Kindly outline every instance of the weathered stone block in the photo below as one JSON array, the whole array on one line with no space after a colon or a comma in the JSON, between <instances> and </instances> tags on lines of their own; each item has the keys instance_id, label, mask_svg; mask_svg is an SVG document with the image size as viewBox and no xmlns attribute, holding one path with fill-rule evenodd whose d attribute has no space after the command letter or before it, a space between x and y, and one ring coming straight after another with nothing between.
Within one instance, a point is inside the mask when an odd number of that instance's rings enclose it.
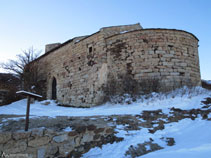
<instances>
[{"instance_id":1,"label":"weathered stone block","mask_svg":"<svg viewBox=\"0 0 211 158\"><path fill-rule=\"evenodd\" d=\"M16 141L11 140L5 144L3 148L3 151L6 153L12 153L10 154L24 152L26 150L27 146L26 142L27 144L27 141L26 140Z\"/></svg>"},{"instance_id":2,"label":"weathered stone block","mask_svg":"<svg viewBox=\"0 0 211 158\"><path fill-rule=\"evenodd\" d=\"M64 135L61 135L53 137L53 139L56 143L60 143L65 141L68 140L68 135L66 134L62 134Z\"/></svg>"},{"instance_id":3,"label":"weathered stone block","mask_svg":"<svg viewBox=\"0 0 211 158\"><path fill-rule=\"evenodd\" d=\"M37 151L37 158L45 158L45 154L46 150L45 148L39 148Z\"/></svg>"},{"instance_id":4,"label":"weathered stone block","mask_svg":"<svg viewBox=\"0 0 211 158\"><path fill-rule=\"evenodd\" d=\"M92 131L96 129L96 126L94 125L88 125L87 128L89 131Z\"/></svg>"},{"instance_id":5,"label":"weathered stone block","mask_svg":"<svg viewBox=\"0 0 211 158\"><path fill-rule=\"evenodd\" d=\"M82 137L81 142L82 144L86 142L89 142L93 140L93 134L92 134L89 132L85 133L84 133Z\"/></svg>"},{"instance_id":6,"label":"weathered stone block","mask_svg":"<svg viewBox=\"0 0 211 158\"><path fill-rule=\"evenodd\" d=\"M28 146L32 147L36 147L48 144L50 142L50 138L47 136L43 136L45 137L36 137L35 139L31 140L28 141Z\"/></svg>"},{"instance_id":7,"label":"weathered stone block","mask_svg":"<svg viewBox=\"0 0 211 158\"><path fill-rule=\"evenodd\" d=\"M106 129L105 133L106 131L106 134L110 134L114 132L115 131L111 128L107 129Z\"/></svg>"},{"instance_id":8,"label":"weathered stone block","mask_svg":"<svg viewBox=\"0 0 211 158\"><path fill-rule=\"evenodd\" d=\"M59 148L58 146L54 145L50 145L46 146L46 153L45 151L46 155L52 155L53 156L58 152Z\"/></svg>"},{"instance_id":9,"label":"weathered stone block","mask_svg":"<svg viewBox=\"0 0 211 158\"><path fill-rule=\"evenodd\" d=\"M7 142L11 139L12 134L9 132L5 133L0 133L0 144L3 144Z\"/></svg>"},{"instance_id":10,"label":"weathered stone block","mask_svg":"<svg viewBox=\"0 0 211 158\"><path fill-rule=\"evenodd\" d=\"M31 132L16 132L18 133L14 133L13 132L12 137L14 140L25 139L29 138L31 134Z\"/></svg>"},{"instance_id":11,"label":"weathered stone block","mask_svg":"<svg viewBox=\"0 0 211 158\"><path fill-rule=\"evenodd\" d=\"M75 147L80 146L81 136L78 136L74 138L75 146L77 146Z\"/></svg>"},{"instance_id":12,"label":"weathered stone block","mask_svg":"<svg viewBox=\"0 0 211 158\"><path fill-rule=\"evenodd\" d=\"M38 128L40 129L33 129L31 132L31 136L34 137L41 136L39 137L43 136L44 133L44 129L42 128Z\"/></svg>"},{"instance_id":13,"label":"weathered stone block","mask_svg":"<svg viewBox=\"0 0 211 158\"><path fill-rule=\"evenodd\" d=\"M79 133L75 131L70 131L68 134L68 136L72 137L78 135Z\"/></svg>"},{"instance_id":14,"label":"weathered stone block","mask_svg":"<svg viewBox=\"0 0 211 158\"><path fill-rule=\"evenodd\" d=\"M98 134L104 131L106 129L104 128L99 128L95 130L94 133L97 134Z\"/></svg>"}]
</instances>

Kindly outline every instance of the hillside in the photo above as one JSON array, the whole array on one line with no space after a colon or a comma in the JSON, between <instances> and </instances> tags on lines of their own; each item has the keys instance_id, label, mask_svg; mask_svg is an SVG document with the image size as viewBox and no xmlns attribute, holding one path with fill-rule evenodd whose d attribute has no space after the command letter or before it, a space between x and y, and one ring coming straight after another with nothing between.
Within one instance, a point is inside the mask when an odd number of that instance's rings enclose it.
<instances>
[{"instance_id":1,"label":"hillside","mask_svg":"<svg viewBox=\"0 0 211 158\"><path fill-rule=\"evenodd\" d=\"M122 157L165 158L178 158L182 157L193 158L211 158L211 152L211 91L198 87L191 89L185 87L169 93L162 94L154 93L140 97L136 102L132 102L130 96L126 96L120 100L124 100L124 104L113 104L109 103L97 107L87 108L74 108L57 106L55 102L49 101L36 102L31 105L30 130L36 129L50 129L61 132L77 132L83 127L89 129L90 125L104 129L112 129L108 132L114 131L112 134L101 139L101 143L93 144L89 142L80 145L73 150L66 148L66 155L78 157L91 158L118 158ZM2 133L11 131L15 132L17 131L22 132L24 128L24 117L26 109L26 100L21 100L0 108L0 129ZM58 152L61 157L64 147L58 146ZM115 102L120 99L114 98ZM81 141L85 138L82 136ZM56 157L54 154L52 157Z\"/></svg>"}]
</instances>

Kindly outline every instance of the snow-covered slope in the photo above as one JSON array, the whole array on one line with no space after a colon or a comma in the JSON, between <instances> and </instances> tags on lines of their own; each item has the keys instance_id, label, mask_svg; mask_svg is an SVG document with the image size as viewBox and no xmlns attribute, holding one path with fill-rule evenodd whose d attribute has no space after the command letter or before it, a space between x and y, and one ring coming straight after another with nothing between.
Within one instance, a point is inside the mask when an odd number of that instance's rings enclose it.
<instances>
[{"instance_id":1,"label":"snow-covered slope","mask_svg":"<svg viewBox=\"0 0 211 158\"><path fill-rule=\"evenodd\" d=\"M164 120L164 128L158 130L153 133L151 133L147 127L141 126L139 130L126 130L126 124L116 124L116 136L124 138L124 140L120 142L116 142L112 144L106 144L102 146L102 148L97 147L93 148L82 156L85 158L129 158L132 156L126 154L129 148L135 149L138 144L142 144L150 141L157 144L164 149L154 151L138 157L149 158L211 158L211 112L206 119L202 118L202 115L197 114L194 119L190 118L177 119L178 122L168 122L166 117ZM201 101L207 100L204 98L211 98L211 91L199 87L193 88L195 89L182 88L167 94L163 94L153 93L150 95L140 97L137 101L130 104L114 104L108 103L97 107L87 108L58 107L54 101L49 101L36 102L31 105L30 113L31 117L48 116L52 117L59 116L84 116L107 115L135 115L139 116L145 110L154 110L161 109L164 114L170 117L172 116L172 107L184 110L198 109L202 111L206 110L211 111L211 106L209 102L208 105L205 109ZM8 114L25 115L26 109L26 100L24 99L6 106L0 107L0 114ZM167 145L166 140L168 138L174 138L175 144L171 146ZM148 151L152 150L150 145L145 147ZM124 102L128 102L131 98L126 98ZM147 121L140 117L141 122ZM44 105L47 102L51 104ZM153 125L157 126L158 123Z\"/></svg>"},{"instance_id":2,"label":"snow-covered slope","mask_svg":"<svg viewBox=\"0 0 211 158\"><path fill-rule=\"evenodd\" d=\"M153 134L149 133L148 129L144 128L140 130L136 131L127 131L119 129L117 136L125 137L122 142L110 144L103 145L102 149L100 148L93 148L87 153L83 155L83 158L122 158L126 157L130 158L130 156L126 156L125 154L129 147L133 145L134 146L138 144L143 143L152 139L153 139L155 143L159 144L161 146L165 149L155 151L139 157L148 158L211 158L211 121L205 121L200 118L194 121L190 119L186 119L182 120L177 123L172 123L165 125L165 130L160 130ZM176 142L174 146L167 146L165 142L160 139L162 137L173 137Z\"/></svg>"},{"instance_id":3,"label":"snow-covered slope","mask_svg":"<svg viewBox=\"0 0 211 158\"><path fill-rule=\"evenodd\" d=\"M65 107L57 106L52 100L47 106L42 104L47 101L40 102L36 102L33 104L31 104L30 111L30 115L39 116L48 116L52 117L57 116L83 116L106 115L110 115L139 114L144 110L152 110L161 109L168 112L171 107L179 108L184 109L198 108L202 106L201 101L205 98L211 96L211 92L199 87L192 89L191 90L185 87L174 91L170 93L166 94L153 93L147 96L143 96L135 102L131 104L114 104L108 103L100 106L89 108L81 108ZM24 99L5 106L0 107L0 114L8 114L25 115L26 111L26 99ZM129 98L126 98L126 102Z\"/></svg>"}]
</instances>

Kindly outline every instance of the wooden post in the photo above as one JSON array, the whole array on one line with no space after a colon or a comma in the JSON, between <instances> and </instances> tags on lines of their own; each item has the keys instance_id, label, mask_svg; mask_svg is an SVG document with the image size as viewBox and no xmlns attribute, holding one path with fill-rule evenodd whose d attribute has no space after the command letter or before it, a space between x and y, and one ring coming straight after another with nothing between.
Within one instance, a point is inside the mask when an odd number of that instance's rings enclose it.
<instances>
[{"instance_id":1,"label":"wooden post","mask_svg":"<svg viewBox=\"0 0 211 158\"><path fill-rule=\"evenodd\" d=\"M26 131L28 131L29 121L30 105L30 103L31 97L29 96L27 96L27 104L26 117L25 130Z\"/></svg>"},{"instance_id":2,"label":"wooden post","mask_svg":"<svg viewBox=\"0 0 211 158\"><path fill-rule=\"evenodd\" d=\"M26 115L25 130L26 131L28 131L29 123L29 118L30 108L30 104L31 98L41 98L43 97L37 94L21 90L22 91L18 91L15 93L20 94L22 94L27 96L27 104Z\"/></svg>"}]
</instances>

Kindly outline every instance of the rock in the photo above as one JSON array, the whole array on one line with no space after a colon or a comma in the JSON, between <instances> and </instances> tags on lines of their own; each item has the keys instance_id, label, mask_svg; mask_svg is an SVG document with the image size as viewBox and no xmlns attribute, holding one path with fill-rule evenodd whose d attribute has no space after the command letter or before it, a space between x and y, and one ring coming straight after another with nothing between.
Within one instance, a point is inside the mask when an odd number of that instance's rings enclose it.
<instances>
[{"instance_id":1,"label":"rock","mask_svg":"<svg viewBox=\"0 0 211 158\"><path fill-rule=\"evenodd\" d=\"M100 137L100 135L99 134L95 134L94 136L94 140L98 140Z\"/></svg>"},{"instance_id":2,"label":"rock","mask_svg":"<svg viewBox=\"0 0 211 158\"><path fill-rule=\"evenodd\" d=\"M151 151L154 151L159 150L164 148L155 143L151 143L150 145Z\"/></svg>"},{"instance_id":3,"label":"rock","mask_svg":"<svg viewBox=\"0 0 211 158\"><path fill-rule=\"evenodd\" d=\"M162 149L164 148L155 143L150 142L152 141L149 142L145 142L141 144L137 144L137 146L135 146L131 145L128 150L125 154L126 156L129 155L133 158L141 156L147 154L147 153ZM146 147L146 146L150 146L150 148L148 151Z\"/></svg>"},{"instance_id":4,"label":"rock","mask_svg":"<svg viewBox=\"0 0 211 158\"><path fill-rule=\"evenodd\" d=\"M75 131L71 131L68 133L68 137L69 135L70 137L78 135L79 134Z\"/></svg>"},{"instance_id":5,"label":"rock","mask_svg":"<svg viewBox=\"0 0 211 158\"><path fill-rule=\"evenodd\" d=\"M77 151L73 150L73 151L66 155L66 157L71 158L78 158L82 157L82 153L81 153Z\"/></svg>"},{"instance_id":6,"label":"rock","mask_svg":"<svg viewBox=\"0 0 211 158\"><path fill-rule=\"evenodd\" d=\"M46 136L53 137L51 136L56 135L57 132L55 130L49 129L45 129L44 131L44 135Z\"/></svg>"},{"instance_id":7,"label":"rock","mask_svg":"<svg viewBox=\"0 0 211 158\"><path fill-rule=\"evenodd\" d=\"M45 137L39 137L29 141L28 144L28 146L35 147L36 147L48 144L50 142L50 138L47 136L43 136Z\"/></svg>"},{"instance_id":8,"label":"rock","mask_svg":"<svg viewBox=\"0 0 211 158\"><path fill-rule=\"evenodd\" d=\"M24 153L29 155L27 155L28 157L26 158L36 158L37 156L37 149L32 147L27 147L27 148L24 152ZM24 156L24 158L25 158L25 157Z\"/></svg>"},{"instance_id":9,"label":"rock","mask_svg":"<svg viewBox=\"0 0 211 158\"><path fill-rule=\"evenodd\" d=\"M75 143L76 148L78 146L80 146L81 136L79 136L74 139Z\"/></svg>"},{"instance_id":10,"label":"rock","mask_svg":"<svg viewBox=\"0 0 211 158\"><path fill-rule=\"evenodd\" d=\"M89 133L85 133L82 138L81 140L81 144L84 144L85 142L89 142L93 140L93 134Z\"/></svg>"},{"instance_id":11,"label":"rock","mask_svg":"<svg viewBox=\"0 0 211 158\"><path fill-rule=\"evenodd\" d=\"M7 141L6 145L4 145L3 149L5 150L2 150L6 153L12 153L10 154L23 152L25 151L27 147L26 140L24 141L17 141L17 142L12 140L8 142Z\"/></svg>"},{"instance_id":12,"label":"rock","mask_svg":"<svg viewBox=\"0 0 211 158\"><path fill-rule=\"evenodd\" d=\"M77 152L79 152L83 153L84 151L84 147L83 146L79 146L81 147L77 148Z\"/></svg>"},{"instance_id":13,"label":"rock","mask_svg":"<svg viewBox=\"0 0 211 158\"><path fill-rule=\"evenodd\" d=\"M154 129L148 129L149 133L151 133L153 134L157 131Z\"/></svg>"},{"instance_id":14,"label":"rock","mask_svg":"<svg viewBox=\"0 0 211 158\"><path fill-rule=\"evenodd\" d=\"M183 111L179 108L175 108L173 107L169 110L177 112L181 112Z\"/></svg>"},{"instance_id":15,"label":"rock","mask_svg":"<svg viewBox=\"0 0 211 158\"><path fill-rule=\"evenodd\" d=\"M165 128L164 123L163 121L160 121L157 127L154 128L157 130L163 130Z\"/></svg>"},{"instance_id":16,"label":"rock","mask_svg":"<svg viewBox=\"0 0 211 158\"><path fill-rule=\"evenodd\" d=\"M68 135L66 134L62 134L64 135L61 135L53 137L53 140L58 143L64 142L64 141L68 140Z\"/></svg>"},{"instance_id":17,"label":"rock","mask_svg":"<svg viewBox=\"0 0 211 158\"><path fill-rule=\"evenodd\" d=\"M157 109L159 110L149 111L150 110L146 111L143 111L142 114L142 118L145 120L155 120L161 116L159 115L162 115L163 114L161 109Z\"/></svg>"},{"instance_id":18,"label":"rock","mask_svg":"<svg viewBox=\"0 0 211 158\"><path fill-rule=\"evenodd\" d=\"M18 133L14 133L13 132L12 137L14 140L18 140L28 138L30 137L31 132L16 132Z\"/></svg>"},{"instance_id":19,"label":"rock","mask_svg":"<svg viewBox=\"0 0 211 158\"><path fill-rule=\"evenodd\" d=\"M0 144L3 144L7 142L11 139L11 133L9 132L5 133L0 133Z\"/></svg>"},{"instance_id":20,"label":"rock","mask_svg":"<svg viewBox=\"0 0 211 158\"><path fill-rule=\"evenodd\" d=\"M94 141L86 143L83 145L84 149L83 153L85 153L89 151L91 147L96 147L96 142L92 142Z\"/></svg>"},{"instance_id":21,"label":"rock","mask_svg":"<svg viewBox=\"0 0 211 158\"><path fill-rule=\"evenodd\" d=\"M75 149L75 144L74 140L70 140L72 141L69 141L69 143L65 144L59 146L59 152L62 156L67 157L67 155Z\"/></svg>"},{"instance_id":22,"label":"rock","mask_svg":"<svg viewBox=\"0 0 211 158\"><path fill-rule=\"evenodd\" d=\"M31 136L34 137L40 136L40 137L44 135L44 129L42 128L38 128L40 129L33 129L31 133Z\"/></svg>"},{"instance_id":23,"label":"rock","mask_svg":"<svg viewBox=\"0 0 211 158\"><path fill-rule=\"evenodd\" d=\"M107 130L106 128L106 134L110 134L114 132L112 128L108 128Z\"/></svg>"},{"instance_id":24,"label":"rock","mask_svg":"<svg viewBox=\"0 0 211 158\"><path fill-rule=\"evenodd\" d=\"M173 116L170 116L168 119L169 122L178 122L178 118Z\"/></svg>"},{"instance_id":25,"label":"rock","mask_svg":"<svg viewBox=\"0 0 211 158\"><path fill-rule=\"evenodd\" d=\"M77 126L75 130L79 133L84 133L86 130L86 126L78 126L78 128Z\"/></svg>"},{"instance_id":26,"label":"rock","mask_svg":"<svg viewBox=\"0 0 211 158\"><path fill-rule=\"evenodd\" d=\"M148 129L149 133L153 133L152 134L156 132L158 130L163 130L165 127L162 121L157 123L152 123L157 126L152 127L154 128L152 129Z\"/></svg>"},{"instance_id":27,"label":"rock","mask_svg":"<svg viewBox=\"0 0 211 158\"><path fill-rule=\"evenodd\" d=\"M37 158L45 158L45 148L40 148L39 150L38 148L37 154Z\"/></svg>"},{"instance_id":28,"label":"rock","mask_svg":"<svg viewBox=\"0 0 211 158\"><path fill-rule=\"evenodd\" d=\"M175 143L175 142L174 138L166 138L167 145L169 146L173 146Z\"/></svg>"},{"instance_id":29,"label":"rock","mask_svg":"<svg viewBox=\"0 0 211 158\"><path fill-rule=\"evenodd\" d=\"M58 152L59 148L57 146L53 145L52 146L48 146L46 150L46 155L54 155Z\"/></svg>"},{"instance_id":30,"label":"rock","mask_svg":"<svg viewBox=\"0 0 211 158\"><path fill-rule=\"evenodd\" d=\"M3 144L0 144L0 154L1 156L1 152L3 149Z\"/></svg>"},{"instance_id":31,"label":"rock","mask_svg":"<svg viewBox=\"0 0 211 158\"><path fill-rule=\"evenodd\" d=\"M50 101L46 101L40 104L44 105L49 105L50 103Z\"/></svg>"},{"instance_id":32,"label":"rock","mask_svg":"<svg viewBox=\"0 0 211 158\"><path fill-rule=\"evenodd\" d=\"M94 133L96 134L100 133L104 131L104 128L99 128L95 130Z\"/></svg>"},{"instance_id":33,"label":"rock","mask_svg":"<svg viewBox=\"0 0 211 158\"><path fill-rule=\"evenodd\" d=\"M88 125L87 128L89 131L92 131L96 129L96 126L94 125Z\"/></svg>"},{"instance_id":34,"label":"rock","mask_svg":"<svg viewBox=\"0 0 211 158\"><path fill-rule=\"evenodd\" d=\"M202 119L208 119L208 114L206 113L201 112L203 113L201 113Z\"/></svg>"},{"instance_id":35,"label":"rock","mask_svg":"<svg viewBox=\"0 0 211 158\"><path fill-rule=\"evenodd\" d=\"M133 158L146 154L147 153L146 149L144 145L138 145L138 147L133 147L135 146L131 145L128 150L129 151L126 151L125 155L128 156L126 155L131 155L129 156Z\"/></svg>"},{"instance_id":36,"label":"rock","mask_svg":"<svg viewBox=\"0 0 211 158\"><path fill-rule=\"evenodd\" d=\"M209 97L204 99L207 99L204 101L200 101L204 104L209 105L211 105L211 98ZM210 87L211 89L211 86ZM209 107L210 106L208 106L208 107Z\"/></svg>"}]
</instances>

